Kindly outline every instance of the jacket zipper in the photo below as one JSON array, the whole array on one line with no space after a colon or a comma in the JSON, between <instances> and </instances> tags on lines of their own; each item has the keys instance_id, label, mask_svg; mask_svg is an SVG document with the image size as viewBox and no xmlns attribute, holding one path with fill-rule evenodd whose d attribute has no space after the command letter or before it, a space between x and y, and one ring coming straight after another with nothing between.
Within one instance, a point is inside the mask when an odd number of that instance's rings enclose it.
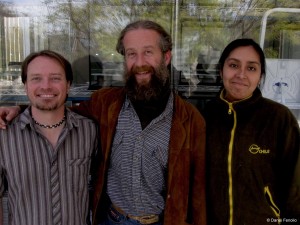
<instances>
[{"instance_id":1,"label":"jacket zipper","mask_svg":"<svg viewBox=\"0 0 300 225\"><path fill-rule=\"evenodd\" d=\"M228 103L229 105L228 114L231 115L232 113L233 110L234 112L233 107L232 103Z\"/></svg>"},{"instance_id":2,"label":"jacket zipper","mask_svg":"<svg viewBox=\"0 0 300 225\"><path fill-rule=\"evenodd\" d=\"M234 120L234 122L233 127L231 131L231 136L229 144L228 161L228 170L229 186L228 190L229 200L229 225L233 225L233 192L232 173L232 164L233 146L235 134L236 126L237 123L235 110L233 109L233 105L232 103L228 103L229 106L228 113L230 116L233 112Z\"/></svg>"},{"instance_id":3,"label":"jacket zipper","mask_svg":"<svg viewBox=\"0 0 300 225\"><path fill-rule=\"evenodd\" d=\"M268 186L267 185L264 189L265 196L267 197L267 200L270 205L271 210L273 211L275 215L278 219L278 224L281 224L280 214L280 210L275 203L272 197L272 195L270 191Z\"/></svg>"},{"instance_id":4,"label":"jacket zipper","mask_svg":"<svg viewBox=\"0 0 300 225\"><path fill-rule=\"evenodd\" d=\"M229 185L228 189L229 201L229 225L233 225L233 210L234 206L233 199L233 192L232 173L232 164L233 146L236 129L237 121L237 117L236 112L233 107L233 103L236 103L241 102L248 99L252 97L252 95L244 99L232 102L228 102L224 97L224 89L223 89L220 95L221 100L222 100L227 103L229 107L228 109L228 113L230 116L233 112L234 120L234 122L233 127L231 131L231 135L229 144L228 161L228 173Z\"/></svg>"}]
</instances>

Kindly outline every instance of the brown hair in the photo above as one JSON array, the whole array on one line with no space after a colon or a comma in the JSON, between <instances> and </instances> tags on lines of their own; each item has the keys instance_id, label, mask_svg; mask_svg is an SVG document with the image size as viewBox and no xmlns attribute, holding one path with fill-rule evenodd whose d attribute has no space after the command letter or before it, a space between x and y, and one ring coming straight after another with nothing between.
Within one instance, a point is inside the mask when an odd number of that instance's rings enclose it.
<instances>
[{"instance_id":1,"label":"brown hair","mask_svg":"<svg viewBox=\"0 0 300 225\"><path fill-rule=\"evenodd\" d=\"M65 72L66 78L66 80L70 82L71 85L73 80L73 75L72 68L70 62L61 55L53 51L49 50L41 50L43 51L35 52L34 52L28 55L22 63L21 72L21 76L23 84L25 84L27 79L27 74L28 66L31 61L37 57L42 56L48 57L57 61L63 68Z\"/></svg>"}]
</instances>

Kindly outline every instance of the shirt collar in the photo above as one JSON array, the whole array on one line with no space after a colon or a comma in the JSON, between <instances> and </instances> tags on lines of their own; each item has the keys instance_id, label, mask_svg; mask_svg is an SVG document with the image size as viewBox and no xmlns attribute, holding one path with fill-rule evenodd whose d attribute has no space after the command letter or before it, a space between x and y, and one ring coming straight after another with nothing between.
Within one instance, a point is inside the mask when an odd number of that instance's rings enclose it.
<instances>
[{"instance_id":1,"label":"shirt collar","mask_svg":"<svg viewBox=\"0 0 300 225\"><path fill-rule=\"evenodd\" d=\"M19 115L12 123L20 123L20 125L21 129L25 129L26 126L30 126L33 130L34 128L35 130L34 123L31 113L31 106L30 106L26 108L24 112ZM74 127L78 127L79 125L78 119L76 118L76 114L71 111L70 109L66 108L66 127L69 127L67 128L71 129Z\"/></svg>"},{"instance_id":2,"label":"shirt collar","mask_svg":"<svg viewBox=\"0 0 300 225\"><path fill-rule=\"evenodd\" d=\"M161 114L159 117L163 117L173 112L173 108L174 96L173 92L171 90L169 97L165 110ZM126 96L124 104L124 109L128 109L130 108L134 109L134 108L130 100L126 94Z\"/></svg>"}]
</instances>

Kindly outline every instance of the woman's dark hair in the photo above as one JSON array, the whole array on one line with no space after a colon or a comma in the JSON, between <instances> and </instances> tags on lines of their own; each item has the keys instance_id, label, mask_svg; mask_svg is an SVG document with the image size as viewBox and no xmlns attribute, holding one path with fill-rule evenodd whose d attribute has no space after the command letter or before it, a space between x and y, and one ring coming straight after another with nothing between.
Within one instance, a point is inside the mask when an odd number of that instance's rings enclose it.
<instances>
[{"instance_id":1,"label":"woman's dark hair","mask_svg":"<svg viewBox=\"0 0 300 225\"><path fill-rule=\"evenodd\" d=\"M141 29L139 28L153 30L157 32L160 36L160 46L163 53L168 52L166 51L172 50L172 40L171 36L167 33L163 27L157 23L149 20L139 20L129 24L121 31L116 47L117 52L123 55L125 54L124 50L125 51L123 43L124 36L125 36L127 32L134 30Z\"/></svg>"},{"instance_id":2,"label":"woman's dark hair","mask_svg":"<svg viewBox=\"0 0 300 225\"><path fill-rule=\"evenodd\" d=\"M43 56L56 60L63 68L66 76L66 80L70 82L71 85L73 80L73 75L72 68L70 62L61 55L53 51L49 50L41 50L43 51L35 52L34 52L28 55L22 63L21 72L21 76L23 84L25 84L27 79L27 74L28 66L31 61L37 57L42 56Z\"/></svg>"},{"instance_id":3,"label":"woman's dark hair","mask_svg":"<svg viewBox=\"0 0 300 225\"><path fill-rule=\"evenodd\" d=\"M249 39L245 38L243 39L237 39L228 44L223 51L219 60L217 68L217 69L220 75L221 70L222 72L226 60L232 51L239 47L248 46L252 46L258 54L260 58L261 70L261 76L262 82L264 81L266 73L266 65L265 56L263 51L259 45L260 44L256 43L253 39Z\"/></svg>"}]
</instances>

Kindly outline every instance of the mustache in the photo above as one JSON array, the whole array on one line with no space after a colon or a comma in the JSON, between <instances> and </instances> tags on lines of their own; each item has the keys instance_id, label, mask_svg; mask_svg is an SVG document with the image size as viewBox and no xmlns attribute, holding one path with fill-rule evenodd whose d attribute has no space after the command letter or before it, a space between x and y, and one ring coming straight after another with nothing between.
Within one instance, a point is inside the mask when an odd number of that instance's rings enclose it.
<instances>
[{"instance_id":1,"label":"mustache","mask_svg":"<svg viewBox=\"0 0 300 225\"><path fill-rule=\"evenodd\" d=\"M141 73L145 72L154 73L155 69L151 66L147 65L142 65L144 66L135 66L131 69L131 73L134 74Z\"/></svg>"}]
</instances>

